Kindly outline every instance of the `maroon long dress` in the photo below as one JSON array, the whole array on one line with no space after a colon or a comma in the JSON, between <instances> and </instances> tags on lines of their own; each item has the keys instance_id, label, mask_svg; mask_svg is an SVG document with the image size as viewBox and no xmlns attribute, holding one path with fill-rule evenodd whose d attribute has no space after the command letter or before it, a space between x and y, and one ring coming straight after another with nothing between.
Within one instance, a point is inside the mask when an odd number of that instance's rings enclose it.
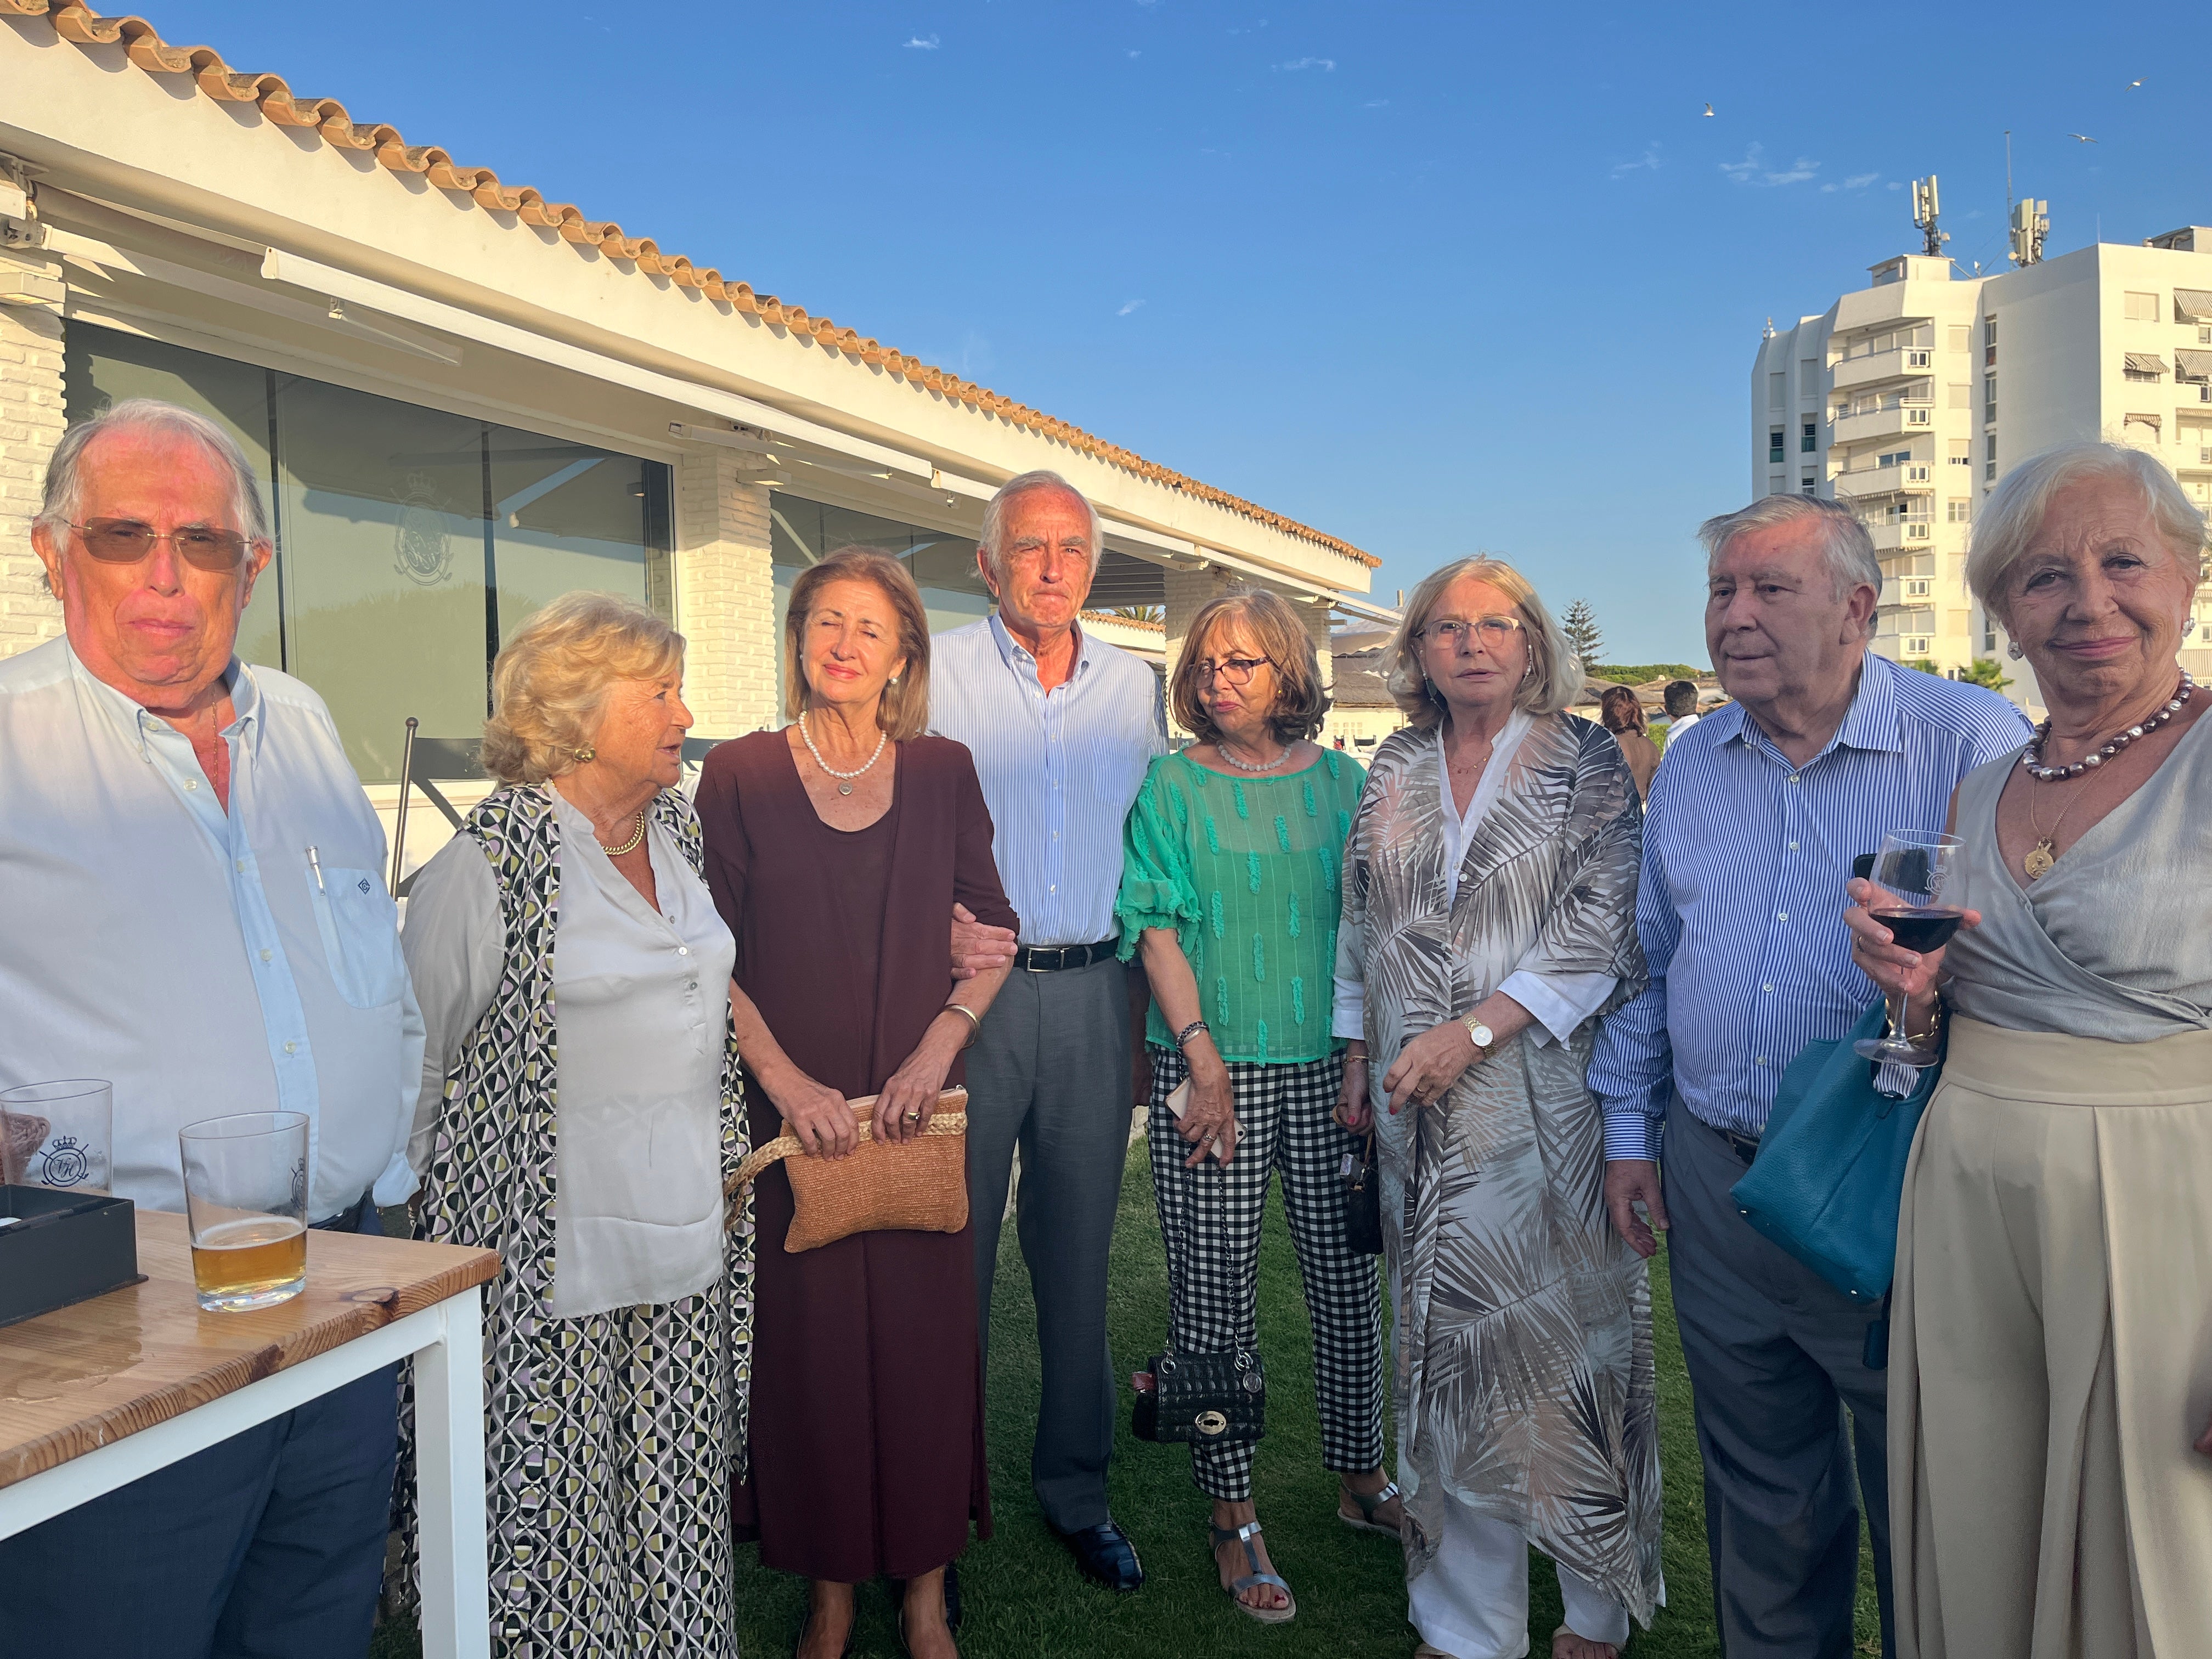
<instances>
[{"instance_id":1,"label":"maroon long dress","mask_svg":"<svg viewBox=\"0 0 2212 1659\"><path fill-rule=\"evenodd\" d=\"M738 1536L758 1539L764 1565L833 1583L917 1576L943 1565L990 1528L972 1233L868 1232L796 1255L782 1248L793 1209L789 1182L778 1164L756 1185L756 1314L750 1390L750 1477L734 1493ZM956 900L988 924L1017 928L992 857L993 827L968 750L951 740L927 737L896 745L892 807L868 830L842 833L823 823L805 793L785 734L763 732L719 746L708 757L696 796L714 900L738 942L735 978L790 1059L812 1078L854 1098L877 1093L913 1050L950 995L949 925ZM755 1146L777 1135L781 1115L749 1079L747 1104Z\"/></svg>"}]
</instances>

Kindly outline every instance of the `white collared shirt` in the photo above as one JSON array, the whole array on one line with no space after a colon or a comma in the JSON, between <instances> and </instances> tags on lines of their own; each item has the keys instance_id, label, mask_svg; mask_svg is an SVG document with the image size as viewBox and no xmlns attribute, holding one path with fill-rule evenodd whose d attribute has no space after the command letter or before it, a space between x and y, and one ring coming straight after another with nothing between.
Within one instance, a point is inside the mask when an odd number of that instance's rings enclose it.
<instances>
[{"instance_id":1,"label":"white collared shirt","mask_svg":"<svg viewBox=\"0 0 2212 1659\"><path fill-rule=\"evenodd\" d=\"M113 1087L115 1192L149 1209L184 1209L178 1129L198 1120L256 1110L298 1109L311 1122L307 1218L319 1221L350 1206L374 1183L379 1202L400 1202L414 1185L402 1154L419 1074L422 1024L399 951L395 909L382 882L383 836L321 698L282 672L231 663L230 794L226 812L182 734L88 672L63 639L0 663L0 1087L79 1076L108 1079Z\"/></svg>"},{"instance_id":2,"label":"white collared shirt","mask_svg":"<svg viewBox=\"0 0 2212 1659\"><path fill-rule=\"evenodd\" d=\"M1159 680L1145 662L1076 628L1076 658L1068 680L1046 692L1035 659L995 616L933 637L930 673L930 730L969 748L994 827L994 854L1008 897L1020 918L1020 941L1024 946L1088 944L1116 937L1124 823L1155 757L1167 751Z\"/></svg>"}]
</instances>

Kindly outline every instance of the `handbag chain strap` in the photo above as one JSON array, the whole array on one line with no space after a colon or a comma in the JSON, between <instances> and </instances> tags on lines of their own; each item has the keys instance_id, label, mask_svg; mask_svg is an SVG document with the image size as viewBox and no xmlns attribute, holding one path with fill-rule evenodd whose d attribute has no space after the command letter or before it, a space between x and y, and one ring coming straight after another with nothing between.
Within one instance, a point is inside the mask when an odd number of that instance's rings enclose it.
<instances>
[{"instance_id":1,"label":"handbag chain strap","mask_svg":"<svg viewBox=\"0 0 2212 1659\"><path fill-rule=\"evenodd\" d=\"M1206 1161L1203 1158L1195 1164L1186 1164L1183 1170L1188 1194L1185 1205L1178 1206L1181 1252L1169 1262L1170 1322L1164 1349L1166 1358L1176 1357L1175 1326L1182 1321L1182 1288L1181 1268L1191 1260L1190 1223L1197 1207L1197 1193L1202 1183L1198 1178ZM1239 1371L1250 1368L1250 1356L1240 1336L1236 1336L1233 1352ZM1226 1173L1216 1160L1216 1171L1221 1176L1223 1231L1226 1231L1227 1208L1225 1190ZM1191 1076L1187 1060L1184 1069L1187 1079Z\"/></svg>"}]
</instances>

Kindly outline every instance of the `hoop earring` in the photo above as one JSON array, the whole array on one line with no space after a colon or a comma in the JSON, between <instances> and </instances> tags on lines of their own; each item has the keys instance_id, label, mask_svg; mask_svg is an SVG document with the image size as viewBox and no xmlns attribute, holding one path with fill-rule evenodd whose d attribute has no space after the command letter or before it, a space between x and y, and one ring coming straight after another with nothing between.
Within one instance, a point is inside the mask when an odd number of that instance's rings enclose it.
<instances>
[{"instance_id":1,"label":"hoop earring","mask_svg":"<svg viewBox=\"0 0 2212 1659\"><path fill-rule=\"evenodd\" d=\"M2014 660L2023 659L2026 654L2022 647L2016 641L2008 642L2007 651L2008 656Z\"/></svg>"}]
</instances>

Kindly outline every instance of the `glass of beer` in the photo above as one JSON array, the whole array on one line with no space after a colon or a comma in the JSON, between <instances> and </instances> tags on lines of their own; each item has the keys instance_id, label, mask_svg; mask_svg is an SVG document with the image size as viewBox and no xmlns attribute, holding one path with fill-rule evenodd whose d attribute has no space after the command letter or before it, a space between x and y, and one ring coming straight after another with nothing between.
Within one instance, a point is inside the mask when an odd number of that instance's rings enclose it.
<instances>
[{"instance_id":1,"label":"glass of beer","mask_svg":"<svg viewBox=\"0 0 2212 1659\"><path fill-rule=\"evenodd\" d=\"M74 1192L105 1194L112 1190L112 1085L105 1080L69 1079L33 1084L0 1091L0 1181L9 1185L37 1186Z\"/></svg>"},{"instance_id":2,"label":"glass of beer","mask_svg":"<svg viewBox=\"0 0 2212 1659\"><path fill-rule=\"evenodd\" d=\"M226 1115L186 1125L179 1133L193 1267L199 1306L210 1311L247 1310L275 1305L298 1294L305 1283L308 1119L299 1112L271 1111Z\"/></svg>"}]
</instances>

